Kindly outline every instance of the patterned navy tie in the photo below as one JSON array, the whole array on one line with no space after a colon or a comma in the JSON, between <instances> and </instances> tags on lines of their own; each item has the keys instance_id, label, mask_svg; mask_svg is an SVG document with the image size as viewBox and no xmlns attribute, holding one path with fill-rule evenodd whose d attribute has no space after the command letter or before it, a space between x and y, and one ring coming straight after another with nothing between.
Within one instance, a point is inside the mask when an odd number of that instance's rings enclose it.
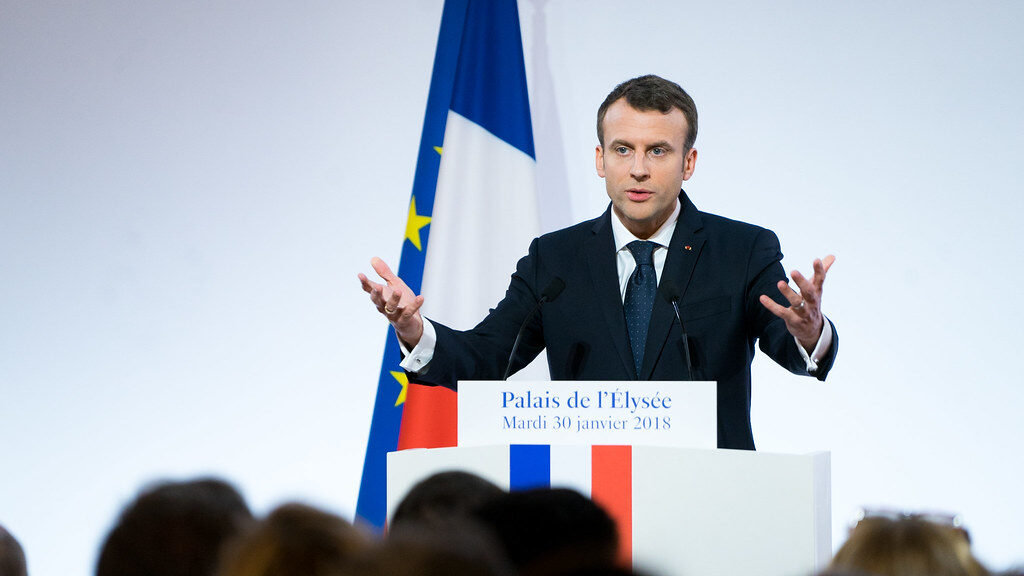
<instances>
[{"instance_id":1,"label":"patterned navy tie","mask_svg":"<svg viewBox=\"0 0 1024 576\"><path fill-rule=\"evenodd\" d=\"M638 379L641 372L648 329L657 289L657 281L653 258L653 250L658 246L654 241L631 241L627 246L636 261L637 267L629 279L624 300L624 309L626 322Z\"/></svg>"}]
</instances>

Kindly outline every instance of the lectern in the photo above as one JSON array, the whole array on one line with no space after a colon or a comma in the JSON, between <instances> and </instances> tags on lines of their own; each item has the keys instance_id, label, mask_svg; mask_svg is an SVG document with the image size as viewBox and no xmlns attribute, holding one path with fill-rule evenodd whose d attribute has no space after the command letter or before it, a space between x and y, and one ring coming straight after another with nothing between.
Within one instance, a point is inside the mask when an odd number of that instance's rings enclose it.
<instances>
[{"instance_id":1,"label":"lectern","mask_svg":"<svg viewBox=\"0 0 1024 576\"><path fill-rule=\"evenodd\" d=\"M535 433L530 443L405 450L388 454L388 516L413 484L435 472L457 469L475 473L510 490L541 486L566 487L578 490L606 508L618 524L623 555L637 567L658 575L708 576L725 575L801 576L822 568L831 557L830 454L826 452L796 455L730 450L620 444L602 445L539 443ZM564 382L515 383L549 395ZM574 392L589 389L587 384L573 383ZM505 383L493 393L497 394L512 385ZM555 440L566 440L565 434L554 434ZM460 399L459 410L470 410ZM685 400L676 393L674 403ZM498 386L490 382L479 385Z\"/></svg>"}]
</instances>

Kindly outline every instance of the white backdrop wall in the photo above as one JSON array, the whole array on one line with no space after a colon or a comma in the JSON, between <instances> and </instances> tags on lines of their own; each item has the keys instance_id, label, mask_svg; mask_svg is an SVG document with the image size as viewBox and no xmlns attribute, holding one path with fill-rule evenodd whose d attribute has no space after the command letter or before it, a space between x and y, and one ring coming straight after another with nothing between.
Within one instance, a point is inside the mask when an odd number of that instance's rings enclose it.
<instances>
[{"instance_id":1,"label":"white backdrop wall","mask_svg":"<svg viewBox=\"0 0 1024 576\"><path fill-rule=\"evenodd\" d=\"M0 0L0 521L23 540L34 576L89 574L100 542L118 511L146 481L216 473L238 483L258 513L293 498L352 515L386 328L354 279L375 254L397 265L442 2L80 2ZM812 258L831 252L839 257L826 285L825 310L840 328L841 353L827 384L794 378L764 360L755 363L754 427L760 450L832 449L834 537L841 544L846 520L860 504L963 512L983 558L997 568L1024 560L1024 501L1019 492L1024 399L1015 340L1021 314L1022 187L1015 174L1024 143L1024 5L1011 2L643 2L549 0L542 15L531 2L520 7L532 90L553 93L556 117L545 125L538 170L560 172L573 221L596 216L608 202L593 168L594 111L614 83L649 71L677 80L693 94L701 114L697 172L686 188L700 208L772 227L781 238L788 268L808 269Z\"/></svg>"}]
</instances>

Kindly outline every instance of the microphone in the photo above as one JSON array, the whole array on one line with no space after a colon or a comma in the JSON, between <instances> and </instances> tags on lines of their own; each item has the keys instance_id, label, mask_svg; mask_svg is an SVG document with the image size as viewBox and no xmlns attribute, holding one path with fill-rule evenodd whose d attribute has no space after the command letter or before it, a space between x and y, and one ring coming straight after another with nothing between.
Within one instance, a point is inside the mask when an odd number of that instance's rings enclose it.
<instances>
[{"instance_id":1,"label":"microphone","mask_svg":"<svg viewBox=\"0 0 1024 576\"><path fill-rule=\"evenodd\" d=\"M562 292L565 288L565 283L563 279L556 276L550 281L542 292L538 301L521 325L516 337L511 351L506 369L502 378L502 381L508 380L512 367L512 362L515 356L525 329L527 325L540 308L543 303L554 301Z\"/></svg>"},{"instance_id":2,"label":"microphone","mask_svg":"<svg viewBox=\"0 0 1024 576\"><path fill-rule=\"evenodd\" d=\"M659 291L664 299L671 304L681 329L681 335L689 380L693 380L692 365L689 341L681 315L679 308L678 302L680 298L678 290L675 284L671 280L666 278L659 286Z\"/></svg>"}]
</instances>

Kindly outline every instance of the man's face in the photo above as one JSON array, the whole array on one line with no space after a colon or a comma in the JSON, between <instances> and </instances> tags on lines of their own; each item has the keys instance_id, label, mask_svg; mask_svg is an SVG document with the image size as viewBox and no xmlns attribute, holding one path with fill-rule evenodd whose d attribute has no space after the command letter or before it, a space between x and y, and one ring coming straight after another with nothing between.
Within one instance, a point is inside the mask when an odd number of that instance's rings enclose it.
<instances>
[{"instance_id":1,"label":"man's face","mask_svg":"<svg viewBox=\"0 0 1024 576\"><path fill-rule=\"evenodd\" d=\"M608 107L603 123L604 143L596 148L596 165L598 175L606 180L606 188L616 214L631 233L642 239L650 238L672 213L683 181L690 178L694 170L697 154L695 149L684 150L688 124L682 111L674 107L667 115L656 110L640 111L630 106L623 98Z\"/></svg>"}]
</instances>

